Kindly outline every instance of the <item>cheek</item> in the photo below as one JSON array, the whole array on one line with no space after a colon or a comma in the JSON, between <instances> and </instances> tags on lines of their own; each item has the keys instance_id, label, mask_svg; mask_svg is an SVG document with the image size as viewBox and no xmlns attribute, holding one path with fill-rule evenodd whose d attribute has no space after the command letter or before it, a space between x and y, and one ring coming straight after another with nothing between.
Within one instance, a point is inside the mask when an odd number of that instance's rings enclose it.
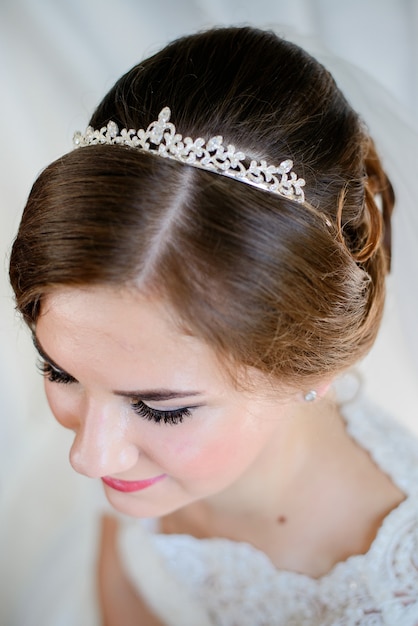
<instances>
[{"instance_id":1,"label":"cheek","mask_svg":"<svg viewBox=\"0 0 418 626\"><path fill-rule=\"evenodd\" d=\"M217 476L221 476L225 478L234 477L248 465L257 455L264 444L264 436L247 427L240 419L228 425L224 424L220 425L215 423L211 427L197 428L189 428L184 432L177 435L174 431L171 437L165 434L153 447L154 451L153 455L157 462L167 468L168 473L184 479L203 480L212 479Z\"/></svg>"}]
</instances>

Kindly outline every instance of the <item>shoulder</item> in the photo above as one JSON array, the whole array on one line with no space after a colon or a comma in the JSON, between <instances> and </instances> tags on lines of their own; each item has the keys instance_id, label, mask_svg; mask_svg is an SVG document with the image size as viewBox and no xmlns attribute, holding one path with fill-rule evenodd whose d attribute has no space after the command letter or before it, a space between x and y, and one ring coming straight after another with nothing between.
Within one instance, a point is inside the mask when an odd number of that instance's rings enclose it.
<instances>
[{"instance_id":1,"label":"shoulder","mask_svg":"<svg viewBox=\"0 0 418 626\"><path fill-rule=\"evenodd\" d=\"M349 402L342 403L339 408L347 424L347 431L370 455L376 464L387 474L391 477L393 481L405 494L418 497L418 438L398 419L391 415L383 408L370 401L364 394L360 393L358 397Z\"/></svg>"},{"instance_id":2,"label":"shoulder","mask_svg":"<svg viewBox=\"0 0 418 626\"><path fill-rule=\"evenodd\" d=\"M347 423L347 429L351 436L368 452L375 462L405 494L405 500L385 518L369 551L363 556L353 557L336 568L326 585L331 584L334 589L343 585L364 597L362 611L367 607L382 616L380 624L399 624L415 626L418 622L418 438L399 421L382 408L360 395L356 400L341 405L341 411Z\"/></svg>"},{"instance_id":3,"label":"shoulder","mask_svg":"<svg viewBox=\"0 0 418 626\"><path fill-rule=\"evenodd\" d=\"M366 555L355 556L340 564L328 575L317 580L296 573L278 571L264 554L248 544L234 542L224 539L199 539L186 535L152 535L149 539L158 555L163 558L168 573L182 585L183 589L208 614L216 617L215 622L228 626L239 622L241 626L256 626L267 623L273 626L331 626L368 623L369 616L373 615L373 625L380 626L396 624L415 626L418 622L418 498L410 496L388 516L370 550ZM141 559L144 553L135 553L135 548L132 544L128 550L132 558ZM160 597L166 598L166 592L160 588Z\"/></svg>"},{"instance_id":4,"label":"shoulder","mask_svg":"<svg viewBox=\"0 0 418 626\"><path fill-rule=\"evenodd\" d=\"M337 565L332 572L321 580L321 596L323 601L328 603L330 614L335 608L343 615L352 616L355 612L366 621L366 615L373 615L376 625L389 625L416 626L418 622L418 494L409 496L386 517L369 551L364 555L353 556L346 561ZM363 624L362 620L353 623Z\"/></svg>"}]
</instances>

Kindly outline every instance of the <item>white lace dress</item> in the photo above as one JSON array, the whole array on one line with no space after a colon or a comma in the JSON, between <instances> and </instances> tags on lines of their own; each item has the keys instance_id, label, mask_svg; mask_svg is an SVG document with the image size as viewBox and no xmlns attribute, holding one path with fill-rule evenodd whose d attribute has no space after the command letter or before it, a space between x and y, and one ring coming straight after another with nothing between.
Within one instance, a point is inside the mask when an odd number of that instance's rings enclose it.
<instances>
[{"instance_id":1,"label":"white lace dress","mask_svg":"<svg viewBox=\"0 0 418 626\"><path fill-rule=\"evenodd\" d=\"M408 497L386 517L372 545L366 554L351 557L335 566L331 572L319 579L312 579L305 575L277 570L266 555L250 545L223 539L196 539L187 535L152 534L151 542L168 575L162 576L161 571L142 567L144 563L143 540L137 541L141 531L137 523L126 525L121 538L123 557L131 577L167 623L174 626L213 624L217 626L373 626L418 626L418 443L411 434L374 407L357 401L343 405L342 411L350 434L364 449L368 450L376 463ZM207 618L192 617L194 609L186 607L185 589L193 606L199 607ZM152 579L159 578L159 589L153 589ZM164 579L168 585L164 592Z\"/></svg>"}]
</instances>

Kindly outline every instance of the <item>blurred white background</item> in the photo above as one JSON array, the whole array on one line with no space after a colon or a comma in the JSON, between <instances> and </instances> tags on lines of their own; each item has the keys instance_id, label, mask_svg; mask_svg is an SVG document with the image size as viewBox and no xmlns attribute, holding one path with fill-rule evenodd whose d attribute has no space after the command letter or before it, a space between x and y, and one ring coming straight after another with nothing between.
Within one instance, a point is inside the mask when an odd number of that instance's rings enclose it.
<instances>
[{"instance_id":1,"label":"blurred white background","mask_svg":"<svg viewBox=\"0 0 418 626\"><path fill-rule=\"evenodd\" d=\"M417 127L418 93L418 0L277 0L36 0L0 0L0 122L1 126L0 211L0 254L1 260L0 297L0 523L1 574L0 623L9 623L13 605L17 603L26 579L36 572L45 546L61 524L87 498L86 481L70 472L67 460L69 437L56 427L46 405L28 333L14 313L11 293L7 281L7 256L27 194L36 175L48 163L71 148L71 138L75 129L84 129L93 108L120 75L144 57L158 50L169 40L195 30L223 24L248 24L267 27L296 40L301 39L313 50L321 50L325 58L339 57L353 63L352 76L365 70L385 90L385 110L367 104L367 94L360 94L358 106L369 110L366 120L372 129L378 123L392 129L390 114L395 113L402 121L398 131L382 145L398 163L403 153L397 144L409 141L408 125ZM380 339L362 367L371 394L418 432L417 395L418 332L410 340L417 310L398 304L396 292L390 285L387 313ZM412 194L416 194L418 163L400 163L400 169L410 173ZM416 247L418 230L411 226L409 246ZM416 275L410 270L415 282L409 281L409 289L416 292ZM359 91L356 81L347 81L348 88ZM402 328L409 323L407 339ZM394 248L395 270L398 250Z\"/></svg>"}]
</instances>

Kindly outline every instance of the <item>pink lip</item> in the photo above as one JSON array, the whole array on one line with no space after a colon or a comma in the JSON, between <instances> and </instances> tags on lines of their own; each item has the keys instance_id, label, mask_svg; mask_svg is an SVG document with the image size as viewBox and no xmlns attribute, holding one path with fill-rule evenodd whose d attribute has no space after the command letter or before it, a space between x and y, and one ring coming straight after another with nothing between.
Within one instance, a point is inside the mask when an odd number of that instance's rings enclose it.
<instances>
[{"instance_id":1,"label":"pink lip","mask_svg":"<svg viewBox=\"0 0 418 626\"><path fill-rule=\"evenodd\" d=\"M140 491L149 487L155 484L165 478L167 474L163 474L152 478L136 481L127 481L113 478L106 476L100 479L107 485L116 490L127 493L133 492Z\"/></svg>"}]
</instances>

